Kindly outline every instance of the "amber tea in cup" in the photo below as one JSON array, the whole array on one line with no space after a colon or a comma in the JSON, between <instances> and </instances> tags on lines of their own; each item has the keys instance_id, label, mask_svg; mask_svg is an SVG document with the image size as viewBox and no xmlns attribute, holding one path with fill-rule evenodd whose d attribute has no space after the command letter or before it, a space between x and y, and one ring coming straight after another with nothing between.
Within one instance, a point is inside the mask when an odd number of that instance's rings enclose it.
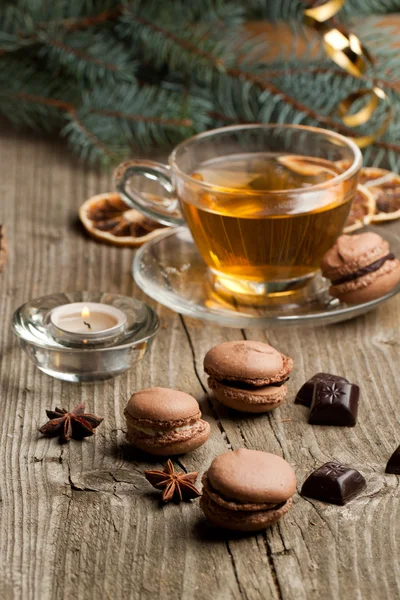
<instances>
[{"instance_id":1,"label":"amber tea in cup","mask_svg":"<svg viewBox=\"0 0 400 600\"><path fill-rule=\"evenodd\" d=\"M360 152L353 142L337 134L320 129L304 127L251 125L223 128L191 138L176 148L170 158L170 168L155 163L134 161L122 167L122 174L117 172L117 185L124 198L151 217L169 224L186 223L202 257L209 267L210 279L217 290L257 304L271 295L286 295L305 285L318 270L321 258L342 231L354 199L361 160ZM138 189L138 174L157 178L172 199L165 198L164 203L150 203Z\"/></svg>"},{"instance_id":2,"label":"amber tea in cup","mask_svg":"<svg viewBox=\"0 0 400 600\"><path fill-rule=\"evenodd\" d=\"M318 269L320 260L328 248L332 246L349 213L354 194L339 193L332 197L323 190L313 199L313 206L308 206L307 200L301 206L301 199L293 212L287 212L281 195L276 201L261 194L254 196L255 189L268 191L299 189L330 181L339 172L334 164L323 161L318 162L307 157L262 155L257 157L243 155L232 159L228 157L201 165L194 175L197 179L216 185L214 193L202 193L196 203L187 202L184 197L180 198L183 214L203 257L212 269L230 277L247 278L256 281L269 281L299 279L314 273ZM218 193L218 188L229 189L233 184L236 188L231 192Z\"/></svg>"}]
</instances>

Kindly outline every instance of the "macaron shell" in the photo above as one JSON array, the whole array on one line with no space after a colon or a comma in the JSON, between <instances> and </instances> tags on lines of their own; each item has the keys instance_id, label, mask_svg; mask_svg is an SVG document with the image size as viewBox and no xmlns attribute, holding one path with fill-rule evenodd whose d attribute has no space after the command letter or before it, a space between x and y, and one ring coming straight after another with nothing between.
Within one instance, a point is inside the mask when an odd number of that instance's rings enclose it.
<instances>
[{"instance_id":1,"label":"macaron shell","mask_svg":"<svg viewBox=\"0 0 400 600\"><path fill-rule=\"evenodd\" d=\"M368 265L385 256L390 252L389 243L377 234L370 232L356 235L343 235L338 238L335 244L323 257L321 263L321 270L323 275L331 280L338 279Z\"/></svg>"},{"instance_id":2,"label":"macaron shell","mask_svg":"<svg viewBox=\"0 0 400 600\"><path fill-rule=\"evenodd\" d=\"M220 379L263 379L275 376L283 367L282 354L269 345L261 342L246 340L226 342L219 344L208 351L204 359L204 370L210 375Z\"/></svg>"},{"instance_id":3,"label":"macaron shell","mask_svg":"<svg viewBox=\"0 0 400 600\"><path fill-rule=\"evenodd\" d=\"M252 379L239 378L235 377L226 378L225 381L237 382L248 385L257 386L263 386L272 385L275 383L279 383L287 380L293 368L293 361L291 358L281 354L283 365L282 369L274 375L272 376L262 378Z\"/></svg>"},{"instance_id":4,"label":"macaron shell","mask_svg":"<svg viewBox=\"0 0 400 600\"><path fill-rule=\"evenodd\" d=\"M273 375L266 376L255 378L246 378L242 376L236 375L221 377L219 373L214 369L209 368L205 369L206 373L215 379L227 382L233 382L253 386L264 386L285 381L288 377L293 368L293 361L291 358L281 354L282 368Z\"/></svg>"},{"instance_id":5,"label":"macaron shell","mask_svg":"<svg viewBox=\"0 0 400 600\"><path fill-rule=\"evenodd\" d=\"M217 504L218 504L224 508L235 511L250 511L269 510L280 507L282 503L238 503L231 500L227 500L212 489L211 485L209 484L207 472L205 472L202 478L203 494L205 493Z\"/></svg>"},{"instance_id":6,"label":"macaron shell","mask_svg":"<svg viewBox=\"0 0 400 600\"><path fill-rule=\"evenodd\" d=\"M196 399L187 393L177 390L159 387L155 387L138 391L132 395L126 406L126 412L134 418L158 421L173 421L187 419L196 415L199 411L199 405Z\"/></svg>"},{"instance_id":7,"label":"macaron shell","mask_svg":"<svg viewBox=\"0 0 400 600\"><path fill-rule=\"evenodd\" d=\"M249 389L243 389L230 386L218 381L213 378L209 378L208 383L209 387L213 390L215 397L223 404L228 407L238 411L253 413L259 413L268 412L280 406L284 401L287 395L287 388L285 385L277 386L271 386Z\"/></svg>"},{"instance_id":8,"label":"macaron shell","mask_svg":"<svg viewBox=\"0 0 400 600\"><path fill-rule=\"evenodd\" d=\"M210 425L205 421L201 421L204 426L189 437L182 435L180 440L178 435L172 436L175 438L168 442L165 438L162 440L143 437L137 437L134 432L127 432L127 442L137 448L152 455L165 456L169 456L187 453L192 451L198 448L208 440L210 433Z\"/></svg>"},{"instance_id":9,"label":"macaron shell","mask_svg":"<svg viewBox=\"0 0 400 600\"><path fill-rule=\"evenodd\" d=\"M200 410L194 415L190 417L183 419L178 419L165 421L161 421L153 419L140 419L132 417L125 408L124 412L129 428L129 421L143 427L151 427L159 429L164 429L166 430L187 425L190 425L201 419L202 414Z\"/></svg>"},{"instance_id":10,"label":"macaron shell","mask_svg":"<svg viewBox=\"0 0 400 600\"><path fill-rule=\"evenodd\" d=\"M292 504L292 498L288 499L283 505L276 509L250 512L244 511L232 511L217 504L204 492L200 500L200 506L208 520L220 527L237 531L246 531L250 532L261 531L278 521L290 508Z\"/></svg>"},{"instance_id":11,"label":"macaron shell","mask_svg":"<svg viewBox=\"0 0 400 600\"><path fill-rule=\"evenodd\" d=\"M276 455L260 451L241 448L235 451L223 453L214 459L207 473L209 482L214 491L222 495L229 500L246 503L277 503L284 502L293 495L296 489L296 478L292 468L284 459Z\"/></svg>"},{"instance_id":12,"label":"macaron shell","mask_svg":"<svg viewBox=\"0 0 400 600\"><path fill-rule=\"evenodd\" d=\"M381 297L390 292L400 281L400 264L397 260L397 265L394 270L381 272L381 269L367 276L340 286L332 286L329 290L332 296L336 297L341 301L348 304L357 304L371 301ZM359 284L350 287L350 283ZM390 263L395 261L386 261ZM387 264L386 262L382 268Z\"/></svg>"}]
</instances>

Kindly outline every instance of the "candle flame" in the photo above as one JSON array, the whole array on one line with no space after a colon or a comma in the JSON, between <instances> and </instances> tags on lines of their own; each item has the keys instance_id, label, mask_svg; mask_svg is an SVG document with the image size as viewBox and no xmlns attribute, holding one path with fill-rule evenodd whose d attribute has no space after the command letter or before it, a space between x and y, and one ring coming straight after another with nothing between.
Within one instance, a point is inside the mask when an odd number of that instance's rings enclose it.
<instances>
[{"instance_id":1,"label":"candle flame","mask_svg":"<svg viewBox=\"0 0 400 600\"><path fill-rule=\"evenodd\" d=\"M82 318L89 318L90 316L90 311L88 307L86 306L83 307L81 314Z\"/></svg>"}]
</instances>

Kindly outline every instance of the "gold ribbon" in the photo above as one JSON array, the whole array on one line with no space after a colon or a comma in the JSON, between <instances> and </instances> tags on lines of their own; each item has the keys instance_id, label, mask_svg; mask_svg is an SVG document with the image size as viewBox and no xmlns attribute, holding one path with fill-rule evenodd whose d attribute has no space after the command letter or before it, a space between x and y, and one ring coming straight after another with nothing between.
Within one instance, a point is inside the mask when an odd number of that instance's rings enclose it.
<instances>
[{"instance_id":1,"label":"gold ribbon","mask_svg":"<svg viewBox=\"0 0 400 600\"><path fill-rule=\"evenodd\" d=\"M344 4L345 0L329 0L320 6L314 7L309 8L304 11L304 15L309 19L322 23L333 17L342 7Z\"/></svg>"},{"instance_id":2,"label":"gold ribbon","mask_svg":"<svg viewBox=\"0 0 400 600\"><path fill-rule=\"evenodd\" d=\"M374 132L368 135L353 137L353 141L361 148L365 148L374 142L385 133L390 123L392 116L392 108L390 100L384 91L377 87L371 88L362 88L350 94L343 100L339 104L337 108L339 114L344 124L350 127L356 127L368 123L379 105L381 101L386 102L386 113L381 123ZM360 110L353 114L349 114L352 106L355 102L364 97L369 98L368 102Z\"/></svg>"},{"instance_id":3,"label":"gold ribbon","mask_svg":"<svg viewBox=\"0 0 400 600\"><path fill-rule=\"evenodd\" d=\"M326 31L323 35L325 49L329 57L339 66L355 77L359 77L367 70L368 63L372 63L372 59L366 49L361 43L359 39L353 33L346 34L335 28Z\"/></svg>"},{"instance_id":4,"label":"gold ribbon","mask_svg":"<svg viewBox=\"0 0 400 600\"><path fill-rule=\"evenodd\" d=\"M373 64L373 59L367 49L362 44L358 37L352 33L345 33L334 27L330 28L325 22L331 18L342 8L345 0L328 0L321 5L304 10L306 24L321 32L323 37L325 50L328 56L339 66L353 76L358 78L362 76L367 69L368 65ZM371 144L384 134L390 123L392 115L391 101L383 90L375 86L371 88L363 88L351 93L338 104L337 111L343 123L349 127L356 127L368 123L377 109L381 101L386 102L387 107L385 116L382 122L372 134L352 138L361 149ZM366 105L354 114L350 114L351 109L355 102L364 97L369 99Z\"/></svg>"}]
</instances>

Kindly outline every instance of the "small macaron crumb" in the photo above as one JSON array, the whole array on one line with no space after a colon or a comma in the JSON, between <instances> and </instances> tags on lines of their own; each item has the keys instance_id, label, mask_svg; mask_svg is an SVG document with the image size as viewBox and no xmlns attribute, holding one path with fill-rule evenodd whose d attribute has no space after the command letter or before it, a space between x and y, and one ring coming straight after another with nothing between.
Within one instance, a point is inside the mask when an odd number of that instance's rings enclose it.
<instances>
[{"instance_id":1,"label":"small macaron crumb","mask_svg":"<svg viewBox=\"0 0 400 600\"><path fill-rule=\"evenodd\" d=\"M284 459L276 455L260 451L243 449L224 453L215 458L203 477L203 494L200 501L200 505L206 517L215 525L228 529L242 531L258 531L263 530L277 521L289 510L292 504L292 497L296 489L296 478L292 468Z\"/></svg>"},{"instance_id":2,"label":"small macaron crumb","mask_svg":"<svg viewBox=\"0 0 400 600\"><path fill-rule=\"evenodd\" d=\"M155 387L138 391L132 395L125 409L125 414L127 425L127 442L137 448L148 453L161 456L168 456L186 453L194 450L206 442L210 434L210 424L201 419L201 413L199 405L195 398L184 392L167 388Z\"/></svg>"},{"instance_id":3,"label":"small macaron crumb","mask_svg":"<svg viewBox=\"0 0 400 600\"><path fill-rule=\"evenodd\" d=\"M204 369L208 376L208 385L213 391L217 399L223 404L235 410L256 413L269 412L283 403L287 394L287 388L285 384L293 367L293 360L265 343L247 340L240 340L221 343L215 346L208 351L204 359Z\"/></svg>"},{"instance_id":4,"label":"small macaron crumb","mask_svg":"<svg viewBox=\"0 0 400 600\"><path fill-rule=\"evenodd\" d=\"M329 291L331 295L348 304L357 304L374 300L389 293L400 281L400 261L390 252L389 243L376 233L368 232L362 234L352 235L343 235L338 238L335 244L323 257L321 263L322 275L331 281Z\"/></svg>"}]
</instances>

